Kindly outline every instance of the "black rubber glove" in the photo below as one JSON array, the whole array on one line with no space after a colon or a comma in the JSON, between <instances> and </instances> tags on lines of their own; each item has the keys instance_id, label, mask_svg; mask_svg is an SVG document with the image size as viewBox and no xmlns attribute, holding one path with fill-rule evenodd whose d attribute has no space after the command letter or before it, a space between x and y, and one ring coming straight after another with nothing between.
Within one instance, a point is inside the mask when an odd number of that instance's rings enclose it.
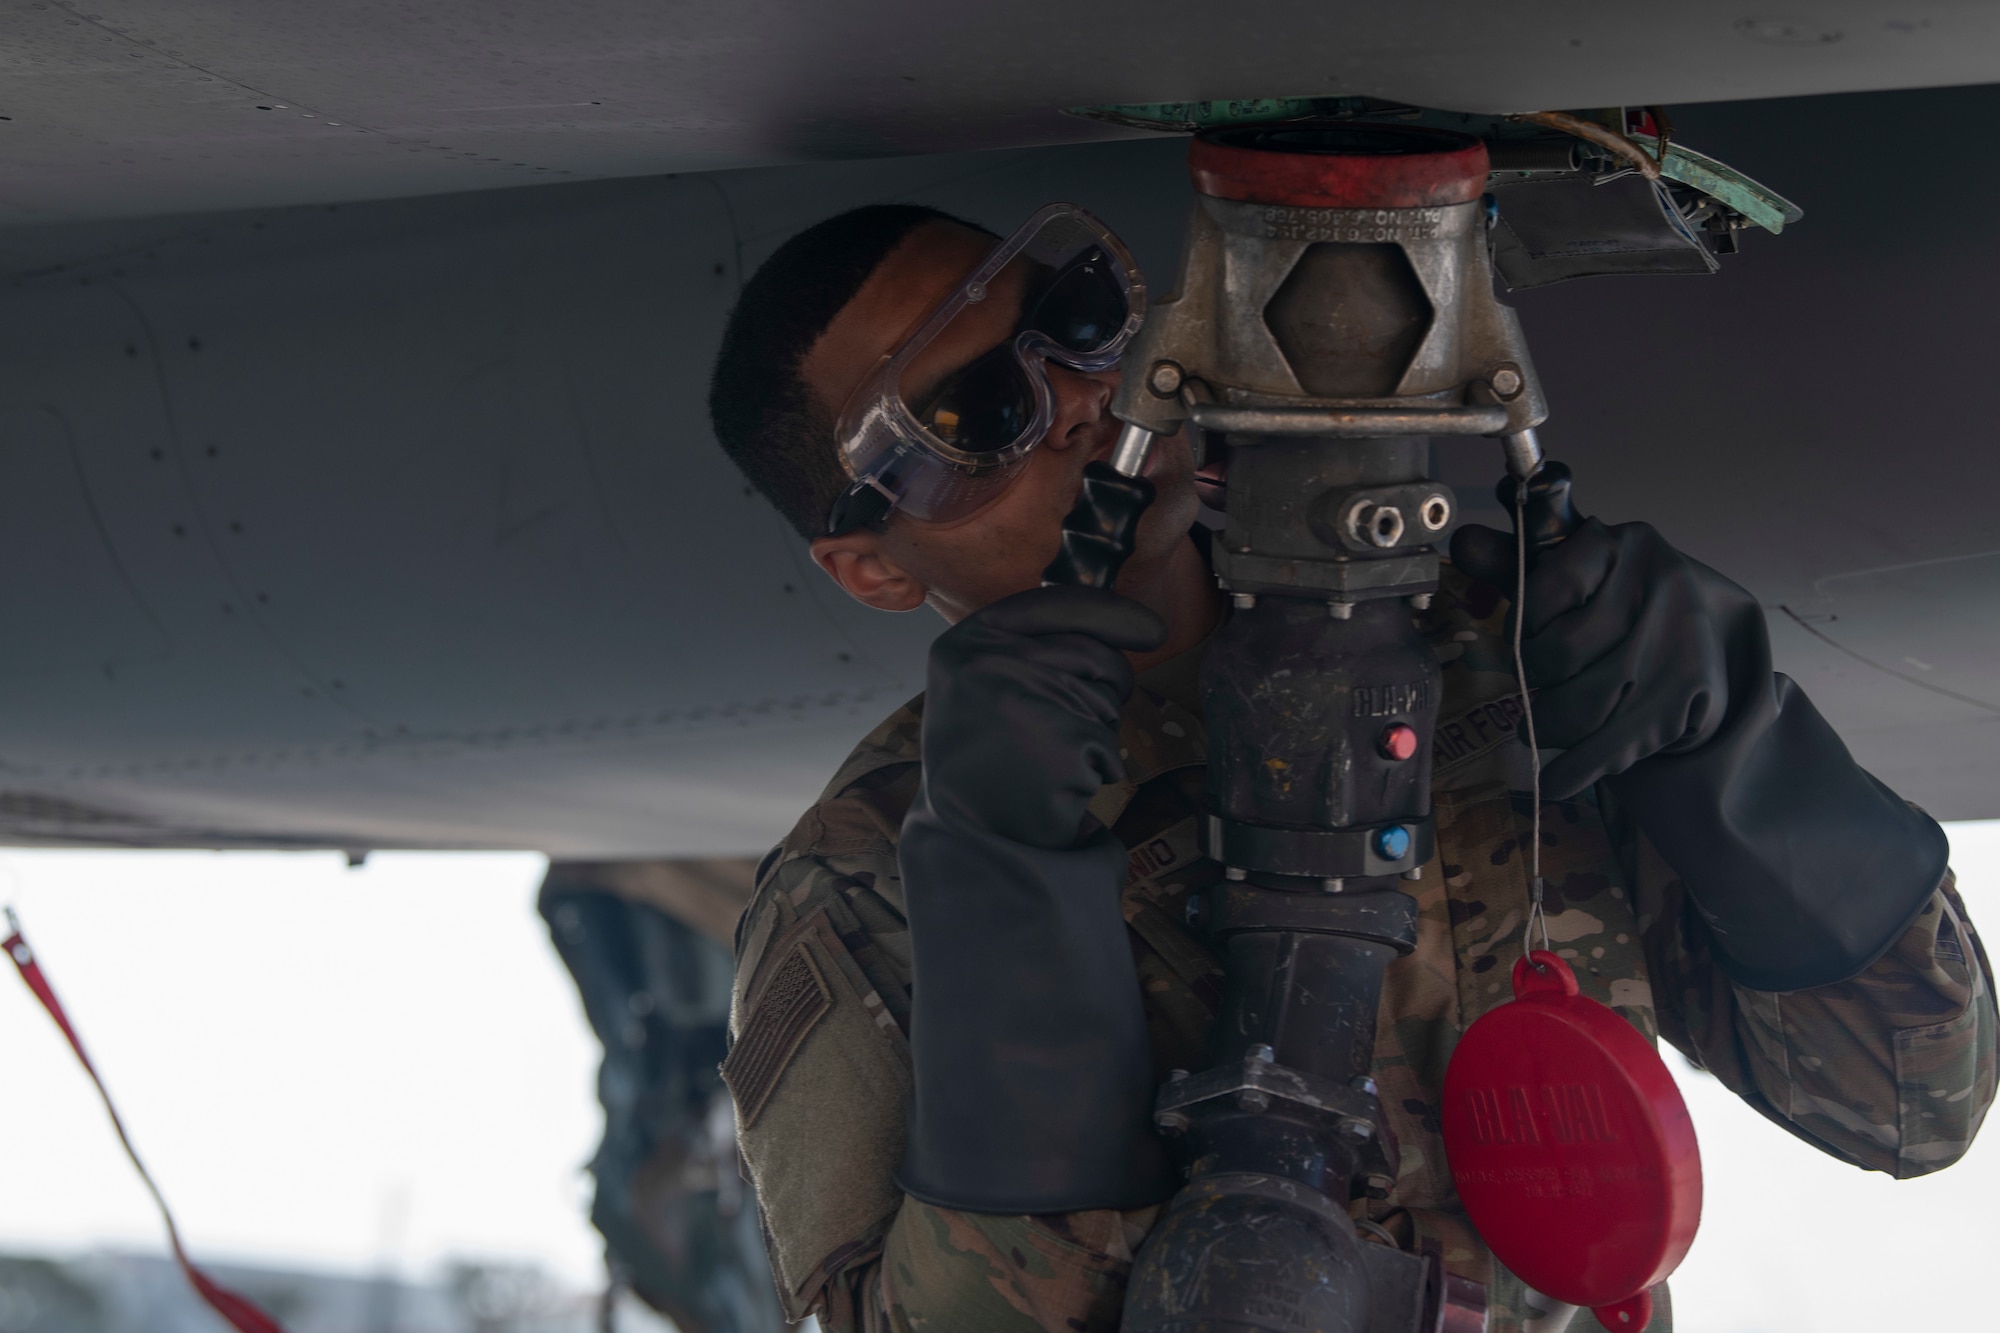
<instances>
[{"instance_id":1,"label":"black rubber glove","mask_svg":"<svg viewBox=\"0 0 2000 1333\"><path fill-rule=\"evenodd\" d=\"M926 1202L968 1211L1011 1214L1136 1207L1163 1200L1177 1185L1151 1121L1154 1086L1148 1034L1119 898L1126 872L1126 850L1086 810L1102 784L1123 778L1117 723L1134 678L1124 652L1155 648L1166 633L1157 615L1109 591L1050 586L1014 595L976 613L941 636L932 647L924 711L922 789L903 826L900 860L915 962L911 1036L916 1091L900 1185Z\"/></svg>"},{"instance_id":2,"label":"black rubber glove","mask_svg":"<svg viewBox=\"0 0 2000 1333\"><path fill-rule=\"evenodd\" d=\"M1943 830L1857 766L1839 737L1789 678L1772 671L1768 631L1760 606L1746 590L1674 549L1647 523L1607 526L1591 518L1560 543L1530 556L1522 650L1540 745L1564 750L1543 771L1544 794L1566 799L1602 779L1677 872L1712 933L1717 960L1734 980L1759 990L1795 990L1845 980L1872 964L1914 920L1942 879L1948 852ZM1513 594L1516 546L1512 535L1469 524L1452 538L1452 562L1469 575Z\"/></svg>"}]
</instances>

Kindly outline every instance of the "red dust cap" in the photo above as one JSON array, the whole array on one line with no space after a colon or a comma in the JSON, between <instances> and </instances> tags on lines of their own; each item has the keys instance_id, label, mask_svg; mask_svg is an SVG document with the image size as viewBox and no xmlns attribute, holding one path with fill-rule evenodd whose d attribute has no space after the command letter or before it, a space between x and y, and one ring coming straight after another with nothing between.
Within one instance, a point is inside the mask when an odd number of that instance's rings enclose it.
<instances>
[{"instance_id":1,"label":"red dust cap","mask_svg":"<svg viewBox=\"0 0 2000 1333\"><path fill-rule=\"evenodd\" d=\"M1554 953L1537 951L1516 963L1512 976L1515 1001L1491 1009L1464 1032L1445 1072L1441 1119L1446 1155L1466 1213L1499 1260L1534 1289L1560 1301L1592 1308L1600 1324L1616 1333L1641 1333L1651 1315L1650 1288L1668 1276L1686 1254L1698 1227L1702 1193L1699 1151L1686 1105L1651 1044L1617 1012L1580 995L1575 973Z\"/></svg>"},{"instance_id":2,"label":"red dust cap","mask_svg":"<svg viewBox=\"0 0 2000 1333\"><path fill-rule=\"evenodd\" d=\"M1188 161L1196 190L1209 196L1245 202L1315 208L1411 208L1456 205L1474 201L1484 194L1490 163L1484 142L1467 136L1415 127L1353 123L1335 125L1245 128L1204 133L1193 140Z\"/></svg>"}]
</instances>

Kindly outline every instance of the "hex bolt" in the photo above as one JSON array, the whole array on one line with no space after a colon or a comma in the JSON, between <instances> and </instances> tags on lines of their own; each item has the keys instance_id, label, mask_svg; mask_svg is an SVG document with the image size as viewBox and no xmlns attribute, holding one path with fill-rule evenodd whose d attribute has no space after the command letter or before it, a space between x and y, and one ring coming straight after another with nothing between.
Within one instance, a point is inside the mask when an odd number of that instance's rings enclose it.
<instances>
[{"instance_id":1,"label":"hex bolt","mask_svg":"<svg viewBox=\"0 0 2000 1333\"><path fill-rule=\"evenodd\" d=\"M1239 1107L1248 1111L1261 1112L1267 1110L1270 1104L1270 1097L1262 1091L1252 1089L1240 1092L1237 1099Z\"/></svg>"},{"instance_id":2,"label":"hex bolt","mask_svg":"<svg viewBox=\"0 0 2000 1333\"><path fill-rule=\"evenodd\" d=\"M1232 606L1238 610L1253 610L1257 603L1257 595L1248 593L1235 593L1231 595Z\"/></svg>"},{"instance_id":3,"label":"hex bolt","mask_svg":"<svg viewBox=\"0 0 2000 1333\"><path fill-rule=\"evenodd\" d=\"M1345 621L1352 617L1354 608L1353 602L1335 601L1328 604L1329 613L1332 619Z\"/></svg>"},{"instance_id":4,"label":"hex bolt","mask_svg":"<svg viewBox=\"0 0 2000 1333\"><path fill-rule=\"evenodd\" d=\"M1423 879L1423 870L1422 866L1416 866L1402 873L1402 878L1406 880L1415 881L1419 881Z\"/></svg>"},{"instance_id":5,"label":"hex bolt","mask_svg":"<svg viewBox=\"0 0 2000 1333\"><path fill-rule=\"evenodd\" d=\"M1394 1178L1381 1174L1370 1174L1364 1180L1364 1194L1372 1200L1380 1200L1388 1198L1395 1184Z\"/></svg>"},{"instance_id":6,"label":"hex bolt","mask_svg":"<svg viewBox=\"0 0 2000 1333\"><path fill-rule=\"evenodd\" d=\"M1147 381L1149 389L1156 395L1163 398L1172 398L1178 393L1184 380L1184 373L1181 366L1170 360L1161 360L1152 366Z\"/></svg>"},{"instance_id":7,"label":"hex bolt","mask_svg":"<svg viewBox=\"0 0 2000 1333\"><path fill-rule=\"evenodd\" d=\"M1344 878L1336 877L1329 877L1322 880L1322 891L1332 894L1338 894L1344 892Z\"/></svg>"},{"instance_id":8,"label":"hex bolt","mask_svg":"<svg viewBox=\"0 0 2000 1333\"><path fill-rule=\"evenodd\" d=\"M1503 400L1510 400L1519 395L1524 387L1525 380L1518 368L1510 364L1504 364L1495 368L1489 379L1490 386L1497 397Z\"/></svg>"},{"instance_id":9,"label":"hex bolt","mask_svg":"<svg viewBox=\"0 0 2000 1333\"><path fill-rule=\"evenodd\" d=\"M1250 1046L1246 1053L1249 1059L1268 1064L1276 1062L1274 1048L1268 1044L1258 1043Z\"/></svg>"},{"instance_id":10,"label":"hex bolt","mask_svg":"<svg viewBox=\"0 0 2000 1333\"><path fill-rule=\"evenodd\" d=\"M1232 866L1226 866L1225 871L1225 879L1234 882L1241 882L1247 879L1247 868Z\"/></svg>"},{"instance_id":11,"label":"hex bolt","mask_svg":"<svg viewBox=\"0 0 2000 1333\"><path fill-rule=\"evenodd\" d=\"M1341 1122L1338 1130L1340 1137L1354 1143L1366 1142L1374 1137L1374 1128L1362 1120L1346 1119Z\"/></svg>"},{"instance_id":12,"label":"hex bolt","mask_svg":"<svg viewBox=\"0 0 2000 1333\"><path fill-rule=\"evenodd\" d=\"M1412 595L1409 599L1410 606L1417 611L1429 610L1433 602L1433 595L1428 593Z\"/></svg>"},{"instance_id":13,"label":"hex bolt","mask_svg":"<svg viewBox=\"0 0 2000 1333\"><path fill-rule=\"evenodd\" d=\"M1178 1135L1186 1132L1191 1123L1188 1116L1178 1111L1165 1111L1157 1114L1155 1118L1156 1127L1165 1135Z\"/></svg>"},{"instance_id":14,"label":"hex bolt","mask_svg":"<svg viewBox=\"0 0 2000 1333\"><path fill-rule=\"evenodd\" d=\"M1376 1083L1371 1076L1361 1075L1350 1080L1349 1086L1355 1090L1370 1096L1377 1096L1378 1088Z\"/></svg>"}]
</instances>

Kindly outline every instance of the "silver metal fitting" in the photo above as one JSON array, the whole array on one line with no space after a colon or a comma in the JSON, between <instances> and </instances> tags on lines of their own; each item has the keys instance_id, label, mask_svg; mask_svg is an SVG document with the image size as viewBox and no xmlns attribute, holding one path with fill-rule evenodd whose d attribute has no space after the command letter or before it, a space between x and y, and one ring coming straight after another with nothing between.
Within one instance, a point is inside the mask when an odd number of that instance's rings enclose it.
<instances>
[{"instance_id":1,"label":"silver metal fitting","mask_svg":"<svg viewBox=\"0 0 2000 1333\"><path fill-rule=\"evenodd\" d=\"M1122 428L1109 462L1114 471L1126 477L1137 476L1144 470L1156 434L1145 427L1127 423Z\"/></svg>"},{"instance_id":2,"label":"silver metal fitting","mask_svg":"<svg viewBox=\"0 0 2000 1333\"><path fill-rule=\"evenodd\" d=\"M1349 534L1357 542L1381 548L1392 548L1400 542L1404 534L1406 524L1401 510L1393 505L1371 503L1364 499L1356 501L1346 514L1346 523Z\"/></svg>"},{"instance_id":3,"label":"silver metal fitting","mask_svg":"<svg viewBox=\"0 0 2000 1333\"><path fill-rule=\"evenodd\" d=\"M1163 1134L1176 1135L1186 1132L1191 1123L1190 1118L1184 1113L1177 1111L1159 1112L1155 1117L1156 1126Z\"/></svg>"},{"instance_id":4,"label":"silver metal fitting","mask_svg":"<svg viewBox=\"0 0 2000 1333\"><path fill-rule=\"evenodd\" d=\"M1244 1110L1261 1112L1267 1110L1271 1104L1269 1095L1259 1090L1249 1089L1239 1093L1237 1098L1238 1104Z\"/></svg>"},{"instance_id":5,"label":"silver metal fitting","mask_svg":"<svg viewBox=\"0 0 2000 1333\"><path fill-rule=\"evenodd\" d=\"M1328 602L1329 613L1332 619L1345 621L1353 617L1354 603L1343 601Z\"/></svg>"},{"instance_id":6,"label":"silver metal fitting","mask_svg":"<svg viewBox=\"0 0 2000 1333\"><path fill-rule=\"evenodd\" d=\"M1258 1043L1250 1046L1246 1053L1249 1058L1265 1063L1273 1063L1275 1059L1274 1048L1268 1044Z\"/></svg>"},{"instance_id":7,"label":"silver metal fitting","mask_svg":"<svg viewBox=\"0 0 2000 1333\"><path fill-rule=\"evenodd\" d=\"M1423 611L1430 609L1433 603L1433 595L1428 593L1412 595L1409 599L1409 604L1414 610Z\"/></svg>"},{"instance_id":8,"label":"silver metal fitting","mask_svg":"<svg viewBox=\"0 0 2000 1333\"><path fill-rule=\"evenodd\" d=\"M1231 598L1232 606L1238 610L1253 610L1257 603L1257 595L1249 593L1232 593Z\"/></svg>"},{"instance_id":9,"label":"silver metal fitting","mask_svg":"<svg viewBox=\"0 0 2000 1333\"><path fill-rule=\"evenodd\" d=\"M1422 866L1416 866L1402 873L1402 878L1411 881L1419 881L1424 878Z\"/></svg>"},{"instance_id":10,"label":"silver metal fitting","mask_svg":"<svg viewBox=\"0 0 2000 1333\"><path fill-rule=\"evenodd\" d=\"M1225 870L1225 878L1232 882L1241 882L1247 880L1247 869L1242 867L1228 866Z\"/></svg>"},{"instance_id":11,"label":"silver metal fitting","mask_svg":"<svg viewBox=\"0 0 2000 1333\"><path fill-rule=\"evenodd\" d=\"M1533 477L1543 464L1544 455L1535 429L1531 427L1501 436L1508 472L1517 479L1526 480Z\"/></svg>"},{"instance_id":12,"label":"silver metal fitting","mask_svg":"<svg viewBox=\"0 0 2000 1333\"><path fill-rule=\"evenodd\" d=\"M1441 531L1449 522L1451 515L1451 505L1448 497L1440 493L1426 498L1420 507L1419 516L1424 527L1431 532Z\"/></svg>"},{"instance_id":13,"label":"silver metal fitting","mask_svg":"<svg viewBox=\"0 0 2000 1333\"><path fill-rule=\"evenodd\" d=\"M1525 381L1518 367L1511 364L1502 364L1493 370L1488 381L1493 393L1504 402L1519 396L1525 386Z\"/></svg>"},{"instance_id":14,"label":"silver metal fitting","mask_svg":"<svg viewBox=\"0 0 2000 1333\"><path fill-rule=\"evenodd\" d=\"M1184 381L1184 372L1180 365L1170 360L1163 360L1153 364L1147 379L1148 388L1159 397L1172 398L1177 395Z\"/></svg>"},{"instance_id":15,"label":"silver metal fitting","mask_svg":"<svg viewBox=\"0 0 2000 1333\"><path fill-rule=\"evenodd\" d=\"M1328 893L1337 894L1344 892L1344 878L1334 877L1322 879L1322 890Z\"/></svg>"},{"instance_id":16,"label":"silver metal fitting","mask_svg":"<svg viewBox=\"0 0 2000 1333\"><path fill-rule=\"evenodd\" d=\"M1366 1142L1374 1137L1374 1127L1363 1121L1352 1119L1343 1119L1338 1128L1338 1132L1342 1138L1354 1143Z\"/></svg>"}]
</instances>

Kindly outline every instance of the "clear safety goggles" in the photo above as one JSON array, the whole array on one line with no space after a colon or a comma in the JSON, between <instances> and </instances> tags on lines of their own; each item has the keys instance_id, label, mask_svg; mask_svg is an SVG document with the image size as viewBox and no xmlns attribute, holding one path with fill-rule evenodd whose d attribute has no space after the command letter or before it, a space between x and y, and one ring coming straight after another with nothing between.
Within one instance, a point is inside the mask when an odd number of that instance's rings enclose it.
<instances>
[{"instance_id":1,"label":"clear safety goggles","mask_svg":"<svg viewBox=\"0 0 2000 1333\"><path fill-rule=\"evenodd\" d=\"M1146 314L1144 284L1127 249L1105 225L1080 207L1057 202L1041 209L986 257L896 351L885 357L851 397L836 426L842 464L853 481L832 506L826 535L838 535L900 511L917 520L940 522L967 516L998 497L1055 420L1055 401L1045 365L1049 361L1084 373L1114 366ZM926 348L963 339L971 348L987 347L954 367L922 358Z\"/></svg>"}]
</instances>

